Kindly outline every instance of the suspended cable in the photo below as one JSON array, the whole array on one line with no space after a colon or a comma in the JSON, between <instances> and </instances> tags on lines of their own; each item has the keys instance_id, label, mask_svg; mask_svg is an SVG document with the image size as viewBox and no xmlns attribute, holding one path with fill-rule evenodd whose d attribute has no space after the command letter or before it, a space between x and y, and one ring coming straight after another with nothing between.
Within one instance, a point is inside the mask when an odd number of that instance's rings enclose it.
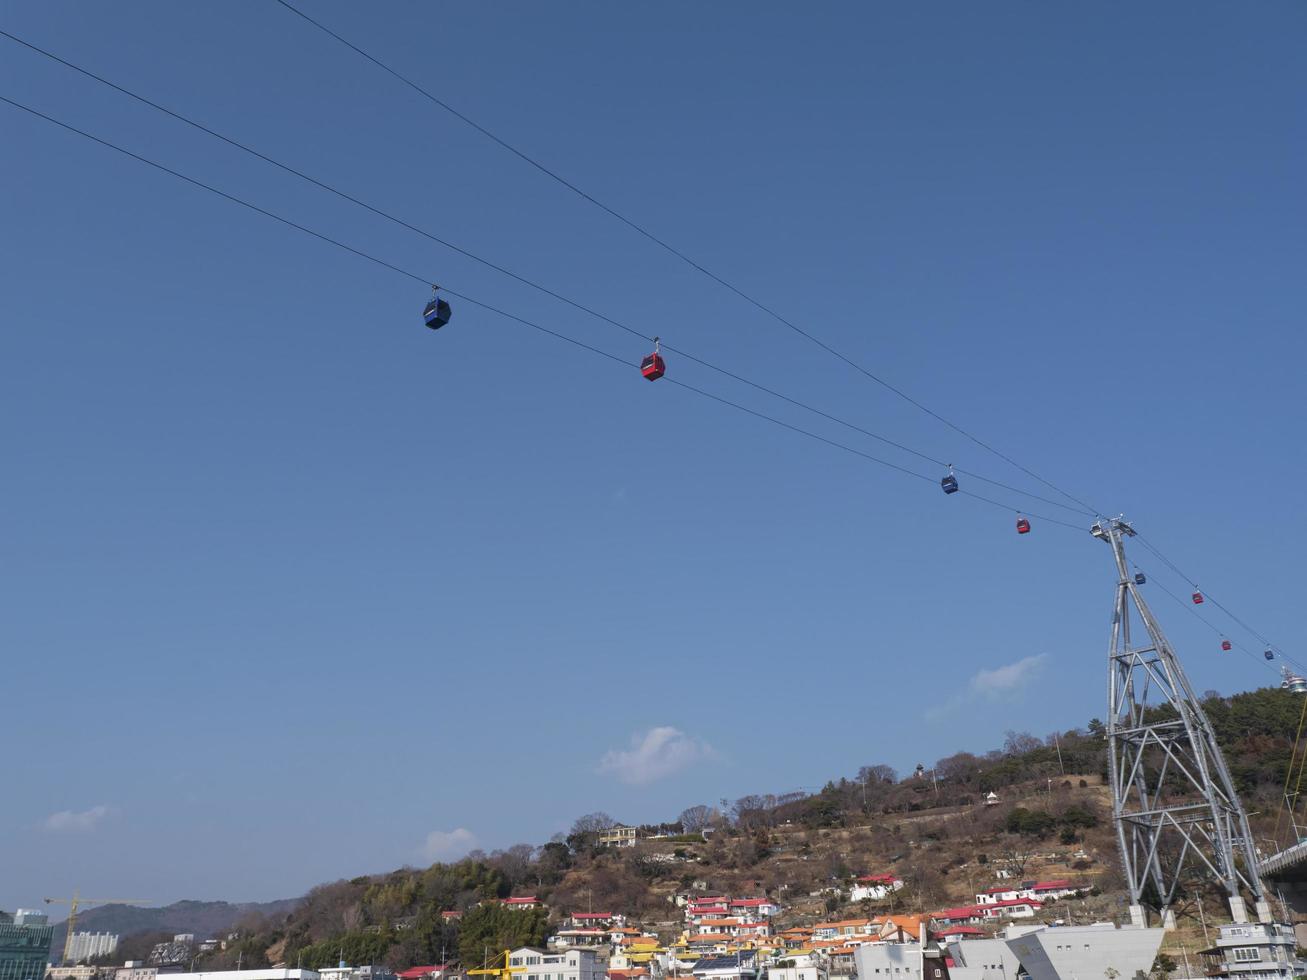
<instances>
[{"instance_id":1,"label":"suspended cable","mask_svg":"<svg viewBox=\"0 0 1307 980\"><path fill-rule=\"evenodd\" d=\"M1220 629L1196 611L1191 604L1167 588L1155 579L1157 577L1131 560L1130 565L1137 571L1145 573L1148 582L1180 605L1200 622L1219 636L1226 636ZM1262 666L1278 674L1275 667L1259 655L1238 641L1232 641L1232 647L1248 656Z\"/></svg>"},{"instance_id":2,"label":"suspended cable","mask_svg":"<svg viewBox=\"0 0 1307 980\"><path fill-rule=\"evenodd\" d=\"M598 199L426 89L413 80L285 0L274 0L279 4L346 47L523 161L668 252L702 274L879 385L983 449L1008 463L1038 482L1076 504L1091 516L1104 513L1054 484L900 389L756 298L710 270L683 251Z\"/></svg>"},{"instance_id":3,"label":"suspended cable","mask_svg":"<svg viewBox=\"0 0 1307 980\"><path fill-rule=\"evenodd\" d=\"M40 55L128 97L334 195L402 228L406 229L631 335L653 342L654 337L464 248L450 241L278 160L243 142L215 130L183 114L158 103L7 31L0 29L0 35ZM670 344L663 344L664 349L710 370L816 415L942 468L950 466L944 461L799 400ZM963 467L952 467L958 472L995 487L1056 507L1090 516L1095 513L996 480Z\"/></svg>"},{"instance_id":4,"label":"suspended cable","mask_svg":"<svg viewBox=\"0 0 1307 980\"><path fill-rule=\"evenodd\" d=\"M1141 535L1136 536L1142 545L1183 580L1191 584L1196 592L1200 592L1204 599L1222 611L1235 623L1270 649L1302 670L1307 670L1287 655L1281 647L1273 642L1264 634L1254 628L1237 615L1208 591L1199 587L1195 579L1184 572L1158 549Z\"/></svg>"},{"instance_id":5,"label":"suspended cable","mask_svg":"<svg viewBox=\"0 0 1307 980\"><path fill-rule=\"evenodd\" d=\"M315 230L81 129L25 104L0 95L0 101L12 107L178 179L230 202L417 282L429 285L430 279ZM922 474L712 393L691 384L674 379L667 379L677 386L750 415L911 477L935 483L934 477ZM635 366L623 358L463 293L441 286L442 291L461 300L617 363L628 369ZM1027 514L1042 521L1079 530L1079 526L1050 517L1022 510L977 494L967 492L966 496L1014 513Z\"/></svg>"},{"instance_id":6,"label":"suspended cable","mask_svg":"<svg viewBox=\"0 0 1307 980\"><path fill-rule=\"evenodd\" d=\"M1285 808L1289 801L1289 787L1299 752L1305 725L1307 725L1307 697L1304 696L1297 731L1293 745L1284 783L1284 794L1277 812L1273 837L1278 840L1279 827L1284 814ZM1307 756L1304 756L1302 765L1307 768ZM1299 776L1299 783L1301 783L1302 773L1300 769ZM1295 790L1295 805L1297 793ZM1292 806L1290 812L1292 821Z\"/></svg>"}]
</instances>

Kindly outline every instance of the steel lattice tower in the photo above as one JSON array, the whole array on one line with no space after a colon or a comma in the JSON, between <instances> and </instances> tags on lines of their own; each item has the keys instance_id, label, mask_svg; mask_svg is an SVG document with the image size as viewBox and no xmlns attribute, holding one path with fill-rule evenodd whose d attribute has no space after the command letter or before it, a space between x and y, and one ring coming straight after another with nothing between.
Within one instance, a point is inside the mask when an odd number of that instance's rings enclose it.
<instances>
[{"instance_id":1,"label":"steel lattice tower","mask_svg":"<svg viewBox=\"0 0 1307 980\"><path fill-rule=\"evenodd\" d=\"M1145 903L1158 909L1166 926L1174 925L1173 907L1187 873L1213 878L1226 890L1234 922L1247 922L1244 893L1252 894L1260 921L1272 921L1246 816L1209 723L1170 644L1129 571L1123 541L1136 533L1124 520L1097 522L1090 531L1112 547L1118 573L1108 664L1109 670L1107 735L1109 772L1113 795L1113 816L1124 871L1130 892L1132 920L1143 926ZM1132 635L1132 620L1137 618L1144 630Z\"/></svg>"}]
</instances>

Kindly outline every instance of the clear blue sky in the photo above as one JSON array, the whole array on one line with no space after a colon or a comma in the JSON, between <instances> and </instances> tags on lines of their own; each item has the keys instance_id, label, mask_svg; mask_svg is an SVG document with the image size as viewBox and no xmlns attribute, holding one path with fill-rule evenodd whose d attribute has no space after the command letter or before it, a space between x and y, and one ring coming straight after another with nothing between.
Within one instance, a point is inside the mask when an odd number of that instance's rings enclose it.
<instances>
[{"instance_id":1,"label":"clear blue sky","mask_svg":"<svg viewBox=\"0 0 1307 980\"><path fill-rule=\"evenodd\" d=\"M1042 523L1018 538L1011 515L832 450L456 302L454 323L433 335L419 321L426 289L0 105L3 490L4 807L0 807L0 908L61 894L250 900L293 895L320 881L547 837L596 808L629 822L671 819L687 804L811 786L884 760L904 770L958 750L995 748L1007 728L1042 734L1104 714L1104 659L1113 580L1108 550L1085 534ZM304 3L308 10L606 201L1029 466L1105 509L1125 512L1183 568L1289 651L1302 650L1304 274L1304 7L1300 4L932 5ZM9 4L1 26L649 333L962 466L1034 488L1028 479L842 366L266 0L225 4ZM473 295L636 361L644 345L0 40L0 91ZM1198 689L1241 690L1277 680L1159 593L1152 593ZM669 356L669 374L850 443L859 438Z\"/></svg>"}]
</instances>

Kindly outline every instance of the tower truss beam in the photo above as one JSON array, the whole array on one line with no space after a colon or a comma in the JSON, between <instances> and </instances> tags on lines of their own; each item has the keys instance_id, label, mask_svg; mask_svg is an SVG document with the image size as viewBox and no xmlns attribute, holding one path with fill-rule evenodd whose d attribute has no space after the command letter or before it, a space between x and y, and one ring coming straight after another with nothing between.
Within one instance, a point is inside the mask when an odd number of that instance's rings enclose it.
<instances>
[{"instance_id":1,"label":"tower truss beam","mask_svg":"<svg viewBox=\"0 0 1307 980\"><path fill-rule=\"evenodd\" d=\"M1171 645L1128 569L1124 541L1135 532L1123 519L1096 523L1090 531L1112 548L1118 574L1108 655L1108 718L1106 727L1114 825L1131 899L1131 916L1142 925L1146 904L1158 910L1165 925L1173 922L1172 908L1182 889L1195 876L1218 883L1226 892L1235 922L1247 922L1244 894L1252 896L1260 921L1271 921L1247 819L1211 727ZM1137 646L1131 638L1142 627Z\"/></svg>"}]
</instances>

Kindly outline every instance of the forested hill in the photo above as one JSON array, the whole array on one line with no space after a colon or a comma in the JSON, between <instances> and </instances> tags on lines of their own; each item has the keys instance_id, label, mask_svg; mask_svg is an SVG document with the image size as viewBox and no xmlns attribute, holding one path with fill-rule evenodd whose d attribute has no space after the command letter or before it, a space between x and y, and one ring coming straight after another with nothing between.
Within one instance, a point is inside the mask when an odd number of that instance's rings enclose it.
<instances>
[{"instance_id":1,"label":"forested hill","mask_svg":"<svg viewBox=\"0 0 1307 980\"><path fill-rule=\"evenodd\" d=\"M214 969L233 964L323 966L338 959L402 968L460 954L465 963L479 965L485 950L541 941L568 911L587 908L625 914L668 939L679 929L679 911L668 901L675 892L703 890L772 895L787 906L782 921L799 922L820 915L872 911L848 905L843 885L852 875L892 871L906 882L897 908L927 911L958 903L993 882L993 867L1000 863L1022 874L1072 875L1092 888L1087 903L1101 898L1101 915L1111 916L1121 884L1111 829L1103 724L1094 718L1086 726L1043 736L1009 731L1002 748L980 754L964 750L902 775L872 760L856 774L832 780L817 794L756 794L720 806L692 805L664 824L643 826L639 846L614 850L598 846L598 832L614 821L604 813L578 818L571 834L539 846L524 844L422 869L406 869L318 886L297 905L241 922L239 942L196 965ZM1258 811L1253 828L1257 838L1271 837L1304 701L1303 696L1271 687L1224 698L1210 691L1203 700L1248 811ZM519 913L490 901L516 894L537 895L549 908ZM175 931L212 932L190 921ZM990 791L1000 796L998 805L981 805ZM440 913L463 912L461 924Z\"/></svg>"}]
</instances>

